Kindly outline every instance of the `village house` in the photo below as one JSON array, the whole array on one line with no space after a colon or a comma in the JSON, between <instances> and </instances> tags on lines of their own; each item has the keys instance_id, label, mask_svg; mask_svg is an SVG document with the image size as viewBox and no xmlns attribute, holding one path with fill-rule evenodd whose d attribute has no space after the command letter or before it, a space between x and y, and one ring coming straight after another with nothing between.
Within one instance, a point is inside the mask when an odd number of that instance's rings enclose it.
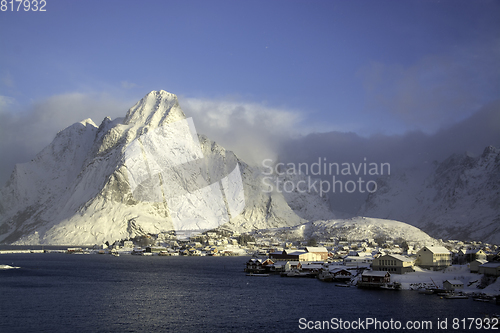
<instances>
[{"instance_id":1,"label":"village house","mask_svg":"<svg viewBox=\"0 0 500 333\"><path fill-rule=\"evenodd\" d=\"M358 255L356 256L346 256L343 261L345 266L354 267L370 267L373 261L373 258L371 254L358 253Z\"/></svg>"},{"instance_id":2,"label":"village house","mask_svg":"<svg viewBox=\"0 0 500 333\"><path fill-rule=\"evenodd\" d=\"M288 271L287 272L295 269L300 270L302 267L302 265L300 261L287 261L284 267L284 271Z\"/></svg>"},{"instance_id":3,"label":"village house","mask_svg":"<svg viewBox=\"0 0 500 333\"><path fill-rule=\"evenodd\" d=\"M488 262L486 260L476 259L469 264L471 274L472 273L478 273L479 271L479 266L483 265L484 264Z\"/></svg>"},{"instance_id":4,"label":"village house","mask_svg":"<svg viewBox=\"0 0 500 333\"><path fill-rule=\"evenodd\" d=\"M158 253L162 251L166 251L168 249L164 247L152 247L148 246L147 248L146 246L145 252L150 253Z\"/></svg>"},{"instance_id":5,"label":"village house","mask_svg":"<svg viewBox=\"0 0 500 333\"><path fill-rule=\"evenodd\" d=\"M450 290L463 289L464 285L463 282L462 282L458 280L447 280L443 282L443 288L446 290Z\"/></svg>"},{"instance_id":6,"label":"village house","mask_svg":"<svg viewBox=\"0 0 500 333\"><path fill-rule=\"evenodd\" d=\"M396 254L387 254L378 257L373 260L372 265L372 269L375 271L386 271L397 274L404 274L409 272L413 272L414 259L404 256Z\"/></svg>"},{"instance_id":7,"label":"village house","mask_svg":"<svg viewBox=\"0 0 500 333\"><path fill-rule=\"evenodd\" d=\"M350 281L350 280L352 277L352 273L347 270L343 268L335 268L329 271L332 276L333 276L334 280L341 281Z\"/></svg>"},{"instance_id":8,"label":"village house","mask_svg":"<svg viewBox=\"0 0 500 333\"><path fill-rule=\"evenodd\" d=\"M269 270L268 268L274 264L273 260L268 259L264 260L263 259L251 258L246 264L246 266L245 271L249 273L264 273Z\"/></svg>"},{"instance_id":9,"label":"village house","mask_svg":"<svg viewBox=\"0 0 500 333\"><path fill-rule=\"evenodd\" d=\"M273 262L273 263L266 266L265 265L266 271L266 272L275 273L284 272L285 270L285 268L286 262L282 261L276 261L278 262ZM268 259L269 260L272 262L272 260Z\"/></svg>"},{"instance_id":10,"label":"village house","mask_svg":"<svg viewBox=\"0 0 500 333\"><path fill-rule=\"evenodd\" d=\"M483 250L479 249L461 249L458 253L458 264L462 264L469 263L477 259L484 260L486 260L487 255L486 254Z\"/></svg>"},{"instance_id":11,"label":"village house","mask_svg":"<svg viewBox=\"0 0 500 333\"><path fill-rule=\"evenodd\" d=\"M317 259L314 259L320 261L324 261L328 260L328 249L327 251L326 247L313 247L309 246L305 248L305 251L309 253L315 254Z\"/></svg>"},{"instance_id":12,"label":"village house","mask_svg":"<svg viewBox=\"0 0 500 333\"><path fill-rule=\"evenodd\" d=\"M123 242L123 247L128 249L132 249L134 248L134 244L133 241L129 240Z\"/></svg>"},{"instance_id":13,"label":"village house","mask_svg":"<svg viewBox=\"0 0 500 333\"><path fill-rule=\"evenodd\" d=\"M357 286L363 288L378 288L389 283L390 283L390 274L389 272L381 271L373 271L365 270L362 274L361 280L358 281Z\"/></svg>"},{"instance_id":14,"label":"village house","mask_svg":"<svg viewBox=\"0 0 500 333\"><path fill-rule=\"evenodd\" d=\"M302 271L314 274L320 273L318 272L324 268L323 263L324 262L308 262L306 263L302 263L301 269Z\"/></svg>"},{"instance_id":15,"label":"village house","mask_svg":"<svg viewBox=\"0 0 500 333\"><path fill-rule=\"evenodd\" d=\"M417 252L415 264L423 268L433 270L439 270L445 268L452 265L451 256L451 252L444 247L434 246L425 246Z\"/></svg>"},{"instance_id":16,"label":"village house","mask_svg":"<svg viewBox=\"0 0 500 333\"><path fill-rule=\"evenodd\" d=\"M323 249L327 252L309 252L306 250L300 250L286 249L280 252L275 252L269 253L269 257L274 260L278 260L307 261L326 261L328 258L328 252L325 247ZM318 248L309 247L310 249L317 250Z\"/></svg>"},{"instance_id":17,"label":"village house","mask_svg":"<svg viewBox=\"0 0 500 333\"><path fill-rule=\"evenodd\" d=\"M496 277L500 276L500 262L488 262L479 266L479 274L483 274L489 276L496 276Z\"/></svg>"}]
</instances>

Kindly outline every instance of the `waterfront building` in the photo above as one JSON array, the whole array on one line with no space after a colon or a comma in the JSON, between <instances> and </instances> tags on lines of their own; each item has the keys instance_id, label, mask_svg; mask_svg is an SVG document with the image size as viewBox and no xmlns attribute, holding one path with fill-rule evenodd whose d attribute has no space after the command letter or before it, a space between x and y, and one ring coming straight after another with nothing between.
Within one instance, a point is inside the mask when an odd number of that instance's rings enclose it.
<instances>
[{"instance_id":1,"label":"waterfront building","mask_svg":"<svg viewBox=\"0 0 500 333\"><path fill-rule=\"evenodd\" d=\"M367 288L379 288L390 283L390 274L389 272L381 271L373 271L365 270L362 274L361 280L358 281L357 285L358 287Z\"/></svg>"}]
</instances>

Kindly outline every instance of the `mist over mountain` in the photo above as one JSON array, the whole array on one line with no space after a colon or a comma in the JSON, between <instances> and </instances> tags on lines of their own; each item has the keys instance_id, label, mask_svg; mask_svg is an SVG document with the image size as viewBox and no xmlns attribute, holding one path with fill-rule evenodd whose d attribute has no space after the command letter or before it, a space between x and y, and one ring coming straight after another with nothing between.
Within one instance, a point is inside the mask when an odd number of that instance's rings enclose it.
<instances>
[{"instance_id":1,"label":"mist over mountain","mask_svg":"<svg viewBox=\"0 0 500 333\"><path fill-rule=\"evenodd\" d=\"M391 173L397 173L409 169L420 169L425 170L434 163L443 161L453 154L462 154L466 153L471 156L480 156L486 146L500 147L500 99L485 106L462 121L445 127L433 134L427 134L421 131L414 131L399 135L387 135L383 134L364 136L354 133L337 132L315 133L296 138L291 138L280 147L278 160L283 163L291 163L295 165L302 163L317 163L319 159L324 160L328 163L353 163L357 164L366 162L371 163L389 163L391 167ZM335 211L345 212L349 215L356 215L369 194L356 191L352 193L341 192L337 191L329 193L332 207ZM342 175L336 178L346 181L359 179L356 175ZM376 176L362 175L365 181L378 179ZM323 175L317 176L331 182L331 175Z\"/></svg>"},{"instance_id":2,"label":"mist over mountain","mask_svg":"<svg viewBox=\"0 0 500 333\"><path fill-rule=\"evenodd\" d=\"M473 240L480 240L495 243L500 243L500 149L490 146L485 148L481 156L475 157L465 154L454 154L440 163L435 163L426 170L409 170L387 177L381 178L378 182L379 190L369 195L358 214L363 216L374 217L404 221L421 229L434 237L448 239Z\"/></svg>"}]
</instances>

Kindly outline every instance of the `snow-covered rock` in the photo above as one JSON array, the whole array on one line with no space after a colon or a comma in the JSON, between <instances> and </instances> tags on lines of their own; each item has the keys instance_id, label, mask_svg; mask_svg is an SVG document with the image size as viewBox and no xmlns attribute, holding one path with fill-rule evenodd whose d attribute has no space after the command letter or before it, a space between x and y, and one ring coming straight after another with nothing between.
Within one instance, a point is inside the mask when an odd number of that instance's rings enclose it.
<instances>
[{"instance_id":1,"label":"snow-covered rock","mask_svg":"<svg viewBox=\"0 0 500 333\"><path fill-rule=\"evenodd\" d=\"M358 214L366 216L404 221L424 230L432 236L447 239L478 240L494 243L500 243L500 149L490 146L485 149L482 155L476 158L466 155L453 155L442 162L435 164L423 172L408 172L378 180L378 190L370 195Z\"/></svg>"}]
</instances>

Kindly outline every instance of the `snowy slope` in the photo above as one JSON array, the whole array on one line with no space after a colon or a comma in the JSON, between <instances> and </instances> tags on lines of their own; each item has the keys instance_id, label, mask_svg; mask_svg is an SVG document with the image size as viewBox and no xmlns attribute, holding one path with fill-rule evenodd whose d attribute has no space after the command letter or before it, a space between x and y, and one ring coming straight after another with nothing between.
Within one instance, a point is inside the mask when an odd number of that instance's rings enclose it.
<instances>
[{"instance_id":1,"label":"snowy slope","mask_svg":"<svg viewBox=\"0 0 500 333\"><path fill-rule=\"evenodd\" d=\"M284 240L306 240L312 238L317 240L344 239L351 241L361 241L361 240L382 238L388 240L397 240L402 239L422 246L436 244L437 241L419 229L408 224L402 222L391 220L360 217L355 217L348 219L343 219L323 220L306 223L302 225L269 230L265 231L264 235L268 234Z\"/></svg>"},{"instance_id":2,"label":"snowy slope","mask_svg":"<svg viewBox=\"0 0 500 333\"><path fill-rule=\"evenodd\" d=\"M302 217L329 216L329 207L323 198L316 198L314 194L302 194L296 200L292 194L286 198L278 191L266 192L261 171L246 164L232 153L201 135L193 135L193 128L175 134L187 137L191 135L196 147L183 147L173 144L155 133L186 120L175 95L162 91L153 91L131 108L124 117L113 120L106 117L98 128L90 119L75 124L58 133L53 142L28 163L17 165L8 183L0 191L0 242L22 244L93 244L124 239L147 233L156 233L175 229L182 230L213 225L214 219L225 228L241 231L297 225L307 221ZM155 168L170 156L174 156L171 160L190 167L186 169L175 165L161 166L169 170L155 175ZM311 206L307 209L301 208L298 216L287 203L288 199L297 206L299 202ZM185 190L183 201L172 195L178 190ZM199 156L189 156L190 149L198 149ZM212 218L212 222L205 224L199 218ZM197 189L196 196L191 196L190 189ZM175 156L186 158L182 163ZM196 206L185 205L196 201ZM163 154L159 159L154 152ZM214 195L220 196L220 200L215 200ZM154 187L157 182L162 188ZM241 190L235 185L242 184ZM209 184L202 188L200 184Z\"/></svg>"},{"instance_id":3,"label":"snowy slope","mask_svg":"<svg viewBox=\"0 0 500 333\"><path fill-rule=\"evenodd\" d=\"M378 184L378 191L370 195L358 214L365 216L392 219L406 222L418 227L427 232L432 236L448 239L479 240L496 243L500 243L500 150L491 146L486 148L481 156L474 158L467 155L454 155L424 172L408 172L380 180Z\"/></svg>"}]
</instances>

